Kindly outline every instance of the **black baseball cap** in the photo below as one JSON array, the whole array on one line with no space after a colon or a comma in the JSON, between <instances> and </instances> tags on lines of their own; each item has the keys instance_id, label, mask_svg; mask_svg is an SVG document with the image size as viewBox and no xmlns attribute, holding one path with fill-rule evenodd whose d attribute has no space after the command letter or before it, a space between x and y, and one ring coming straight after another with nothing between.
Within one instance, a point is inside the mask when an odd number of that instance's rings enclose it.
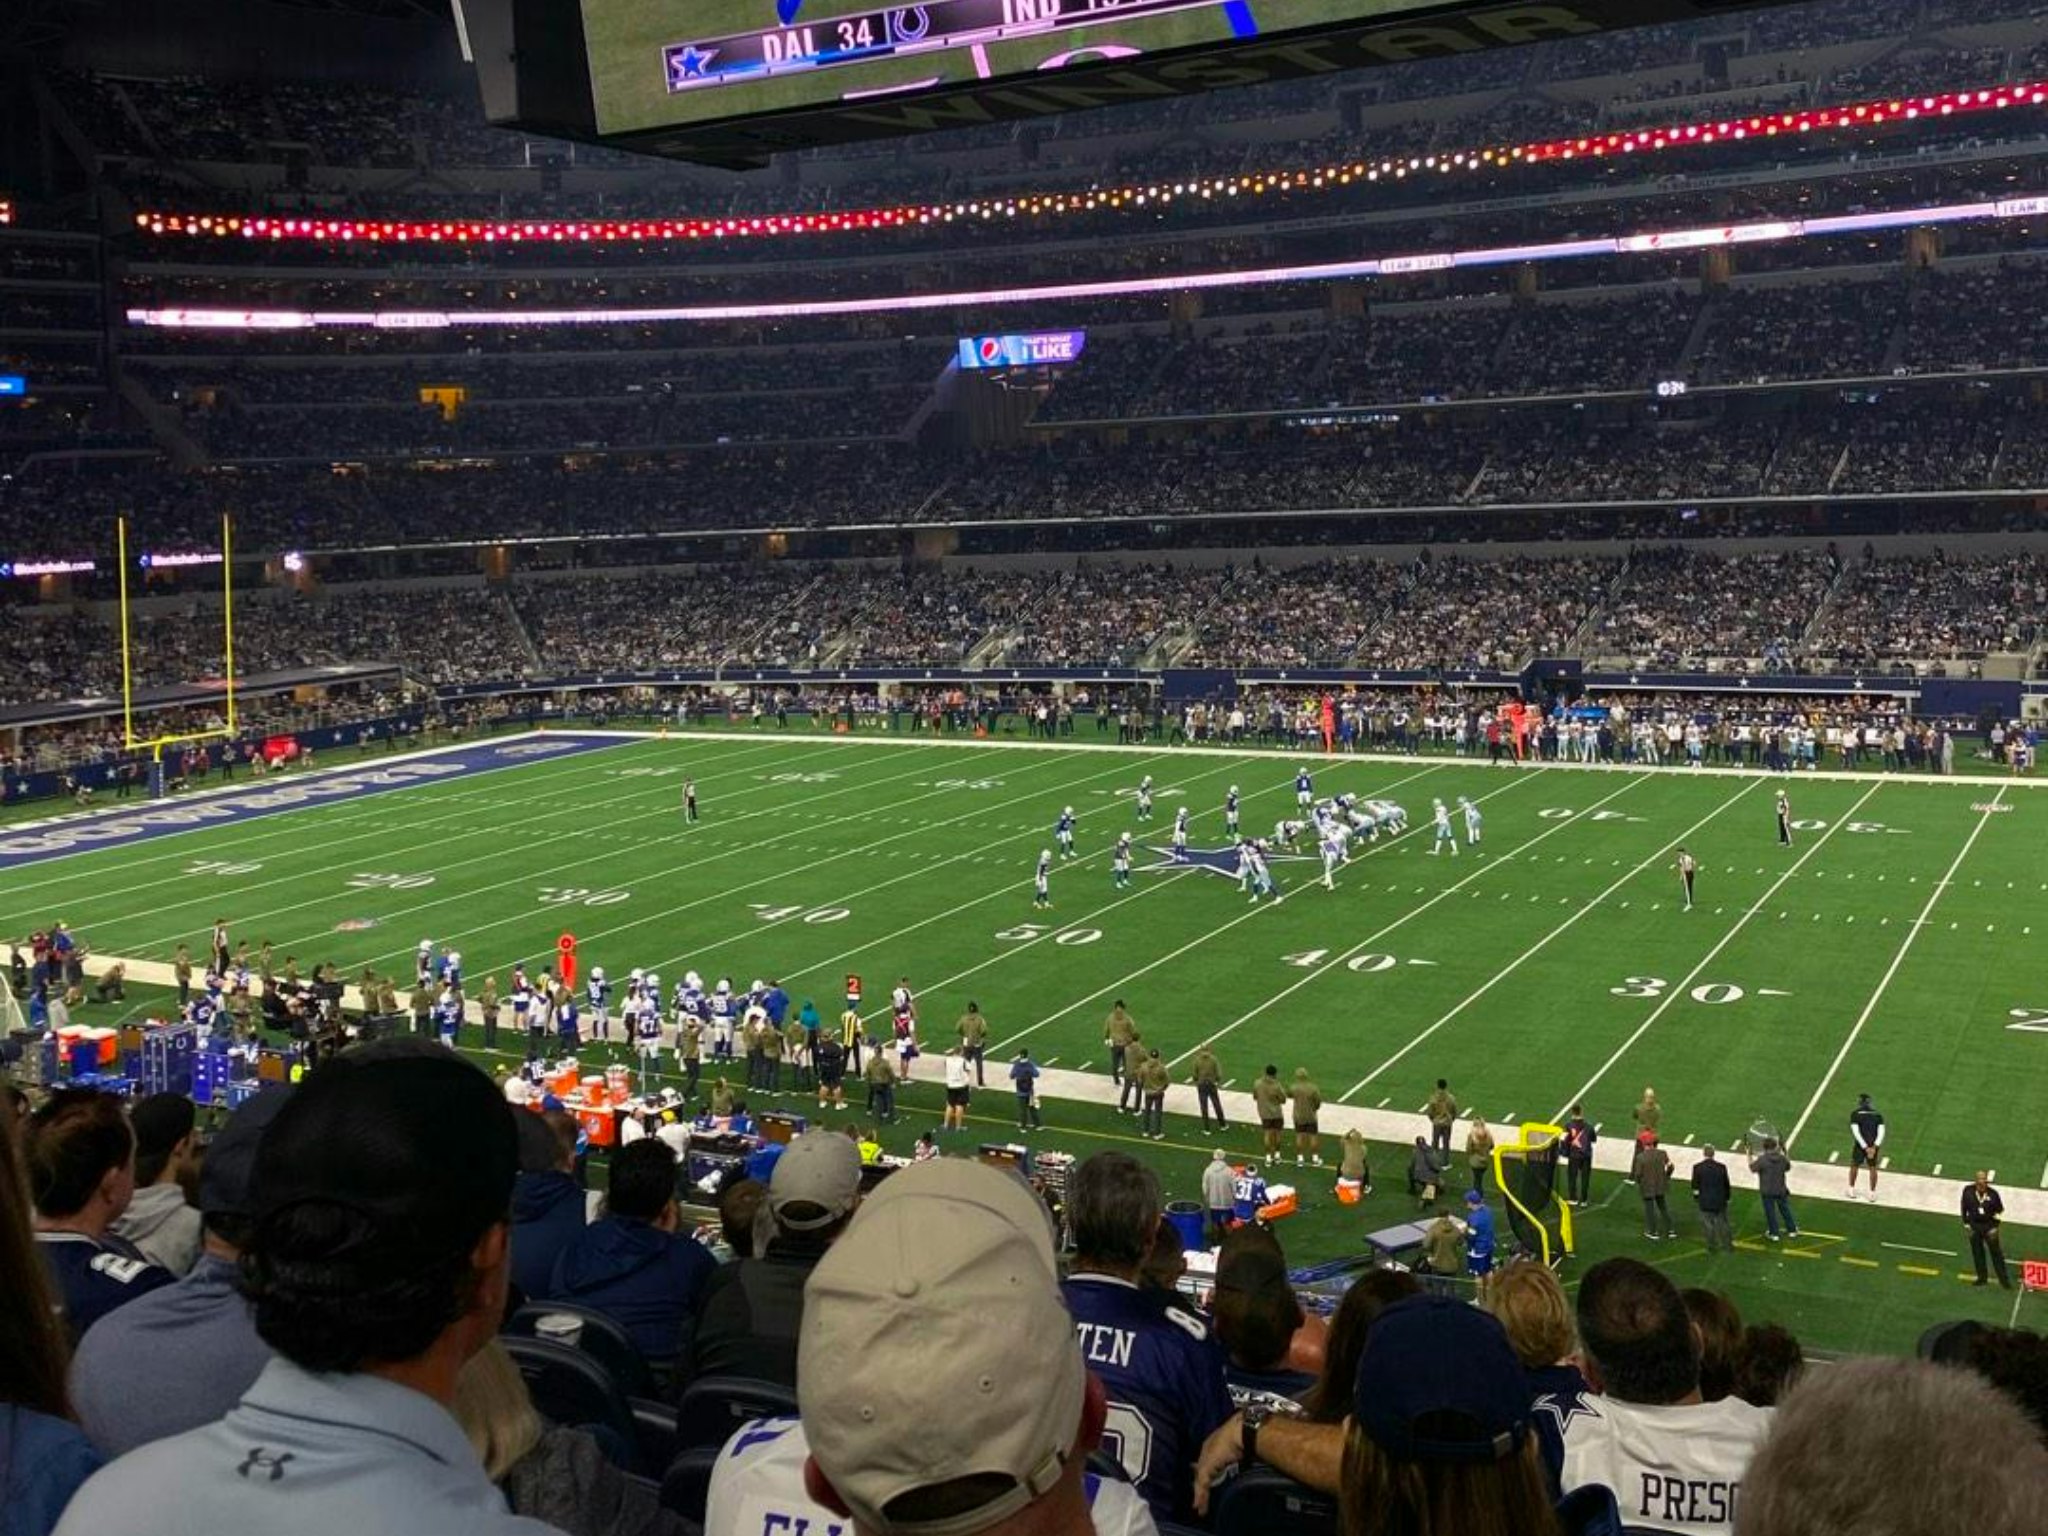
<instances>
[{"instance_id":1,"label":"black baseball cap","mask_svg":"<svg viewBox=\"0 0 2048 1536\"><path fill-rule=\"evenodd\" d=\"M289 1085L274 1085L259 1092L234 1113L209 1144L200 1172L198 1207L203 1214L243 1216L251 1213L251 1185L262 1136L294 1093Z\"/></svg>"},{"instance_id":2,"label":"black baseball cap","mask_svg":"<svg viewBox=\"0 0 2048 1536\"><path fill-rule=\"evenodd\" d=\"M423 1261L469 1251L489 1228L507 1219L518 1161L514 1113L487 1074L436 1046L422 1045L420 1051L376 1049L342 1055L309 1075L262 1136L251 1191L260 1247L269 1224L285 1211L319 1205L360 1219L335 1223L336 1250L316 1257L332 1262L404 1251Z\"/></svg>"}]
</instances>

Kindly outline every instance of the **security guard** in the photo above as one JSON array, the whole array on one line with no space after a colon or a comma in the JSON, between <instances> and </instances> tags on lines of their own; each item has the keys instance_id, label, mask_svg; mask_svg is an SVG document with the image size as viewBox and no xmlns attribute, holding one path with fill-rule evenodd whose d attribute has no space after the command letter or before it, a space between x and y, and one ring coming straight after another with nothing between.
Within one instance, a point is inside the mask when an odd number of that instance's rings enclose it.
<instances>
[{"instance_id":1,"label":"security guard","mask_svg":"<svg viewBox=\"0 0 2048 1536\"><path fill-rule=\"evenodd\" d=\"M1976 1276L1974 1284L1980 1287L1987 1285L1987 1253L2003 1288L2010 1290L2012 1286L2002 1247L2000 1232L2003 1210L2002 1196L1991 1184L1989 1172L1981 1170L1976 1173L1974 1182L1964 1188L1961 1197L1961 1215L1963 1224L1969 1235Z\"/></svg>"}]
</instances>

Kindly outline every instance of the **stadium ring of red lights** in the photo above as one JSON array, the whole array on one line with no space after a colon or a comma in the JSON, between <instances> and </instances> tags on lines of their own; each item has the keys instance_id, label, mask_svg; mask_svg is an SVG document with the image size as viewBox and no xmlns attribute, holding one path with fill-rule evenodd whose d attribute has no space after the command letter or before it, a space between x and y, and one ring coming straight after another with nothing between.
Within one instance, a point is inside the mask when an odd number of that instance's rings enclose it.
<instances>
[{"instance_id":1,"label":"stadium ring of red lights","mask_svg":"<svg viewBox=\"0 0 2048 1536\"><path fill-rule=\"evenodd\" d=\"M2048 82L2034 82L1631 130L1516 145L1224 177L953 202L747 216L570 221L408 220L193 214L147 211L135 215L136 228L148 235L407 245L580 244L623 241L644 243L766 238L944 226L956 223L1195 203L1274 193L1318 192L1411 177L1614 157L1818 132L1839 131L2048 103Z\"/></svg>"}]
</instances>

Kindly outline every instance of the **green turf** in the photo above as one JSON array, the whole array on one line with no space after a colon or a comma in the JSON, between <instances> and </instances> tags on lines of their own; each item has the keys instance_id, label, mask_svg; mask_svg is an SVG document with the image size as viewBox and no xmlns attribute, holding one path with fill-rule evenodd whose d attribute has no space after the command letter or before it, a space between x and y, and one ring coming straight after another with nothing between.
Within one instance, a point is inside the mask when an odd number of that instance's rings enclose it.
<instances>
[{"instance_id":1,"label":"green turf","mask_svg":"<svg viewBox=\"0 0 2048 1536\"><path fill-rule=\"evenodd\" d=\"M470 977L547 960L561 931L578 935L584 965L779 979L832 1013L846 972L863 975L871 1004L906 972L920 991L927 1034L942 1037L970 996L993 1021L998 1056L1027 1039L1042 1062L1103 1072L1100 1020L1118 996L1170 1057L1210 1037L1239 1088L1266 1062L1310 1069L1330 1100L1414 1111L1439 1074L1493 1122L1550 1117L1577 1097L1617 1136L1644 1084L1658 1087L1670 1139L1729 1143L1760 1114L1790 1133L1803 1163L1840 1153L1856 1091L1873 1091L1891 1123L1892 1170L1960 1179L1986 1165L2010 1188L2043 1180L2048 1033L2011 1028L2014 1009L2047 1016L2037 957L2048 930L2048 801L2038 792L1919 780L1792 780L1799 844L1774 845L1768 781L1733 776L1508 770L1436 759L1318 759L1318 792L1386 793L1423 821L1431 795L1479 798L1488 817L1482 856L1431 857L1424 833L1368 847L1325 893L1302 864L1281 865L1285 904L1248 906L1229 881L1186 871L1137 874L1130 892L1111 889L1107 848L1125 827L1164 845L1177 804L1195 810L1195 844L1219 844L1224 787L1243 787L1246 827L1263 833L1292 808L1291 762L1274 756L977 749L765 734L712 741L637 739L600 751L68 858L14 872L0 901L8 932L65 919L101 953L164 960L180 940L200 950L216 913L284 953L406 973L421 937L459 946ZM1825 1348L1902 1347L1923 1323L1973 1307L2003 1316L2012 1300L1978 1297L1953 1278L1959 1233L1945 1217L1816 1202L1812 1256L1745 1252L1709 1261L1693 1242L1648 1249L1627 1195L1583 1223L1588 1254L1641 1248L1684 1280L1705 1278ZM1354 1250L1361 1230L1404 1215L1395 1149L1378 1149L1381 1191L1363 1213L1340 1210L1321 1190L1287 1231L1297 1259ZM1062 804L1079 812L1081 860L1054 871L1052 912L1031 908L1030 869ZM1094 1106L1053 1103L1051 1143L1083 1151L1131 1125ZM1146 1147L1178 1189L1192 1190L1205 1141L1181 1122L1170 1142ZM1679 911L1670 850L1681 840L1701 857L1700 907ZM1125 793L1148 771L1162 788L1155 821L1139 829ZM677 808L683 774L697 777L706 819L687 828ZM1000 1130L1009 1100L992 1091L975 1106ZM2011 1254L2040 1253L2041 1234L2010 1229ZM936 1105L929 1083L909 1094L918 1115Z\"/></svg>"}]
</instances>

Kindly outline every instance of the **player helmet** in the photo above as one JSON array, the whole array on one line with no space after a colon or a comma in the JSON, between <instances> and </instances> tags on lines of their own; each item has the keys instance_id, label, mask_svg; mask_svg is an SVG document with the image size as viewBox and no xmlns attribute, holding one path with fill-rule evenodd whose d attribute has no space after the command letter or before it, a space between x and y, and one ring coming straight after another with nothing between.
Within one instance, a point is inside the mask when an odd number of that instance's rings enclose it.
<instances>
[{"instance_id":1,"label":"player helmet","mask_svg":"<svg viewBox=\"0 0 2048 1536\"><path fill-rule=\"evenodd\" d=\"M643 981L645 973L641 968L635 968L631 970L629 979L635 982Z\"/></svg>"},{"instance_id":2,"label":"player helmet","mask_svg":"<svg viewBox=\"0 0 2048 1536\"><path fill-rule=\"evenodd\" d=\"M1237 785L1233 784L1229 787L1228 793L1232 795L1238 794L1239 790Z\"/></svg>"},{"instance_id":3,"label":"player helmet","mask_svg":"<svg viewBox=\"0 0 2048 1536\"><path fill-rule=\"evenodd\" d=\"M604 970L600 965L592 968L591 975L591 979L595 981L602 981L606 978Z\"/></svg>"},{"instance_id":4,"label":"player helmet","mask_svg":"<svg viewBox=\"0 0 2048 1536\"><path fill-rule=\"evenodd\" d=\"M1063 814L1068 817L1071 817L1075 814L1072 806L1069 805L1064 808Z\"/></svg>"},{"instance_id":5,"label":"player helmet","mask_svg":"<svg viewBox=\"0 0 2048 1536\"><path fill-rule=\"evenodd\" d=\"M752 982L749 990L755 993L759 993L765 991L765 984L758 978Z\"/></svg>"},{"instance_id":6,"label":"player helmet","mask_svg":"<svg viewBox=\"0 0 2048 1536\"><path fill-rule=\"evenodd\" d=\"M1051 855L1051 851L1048 847L1041 850L1041 859L1050 859Z\"/></svg>"}]
</instances>

